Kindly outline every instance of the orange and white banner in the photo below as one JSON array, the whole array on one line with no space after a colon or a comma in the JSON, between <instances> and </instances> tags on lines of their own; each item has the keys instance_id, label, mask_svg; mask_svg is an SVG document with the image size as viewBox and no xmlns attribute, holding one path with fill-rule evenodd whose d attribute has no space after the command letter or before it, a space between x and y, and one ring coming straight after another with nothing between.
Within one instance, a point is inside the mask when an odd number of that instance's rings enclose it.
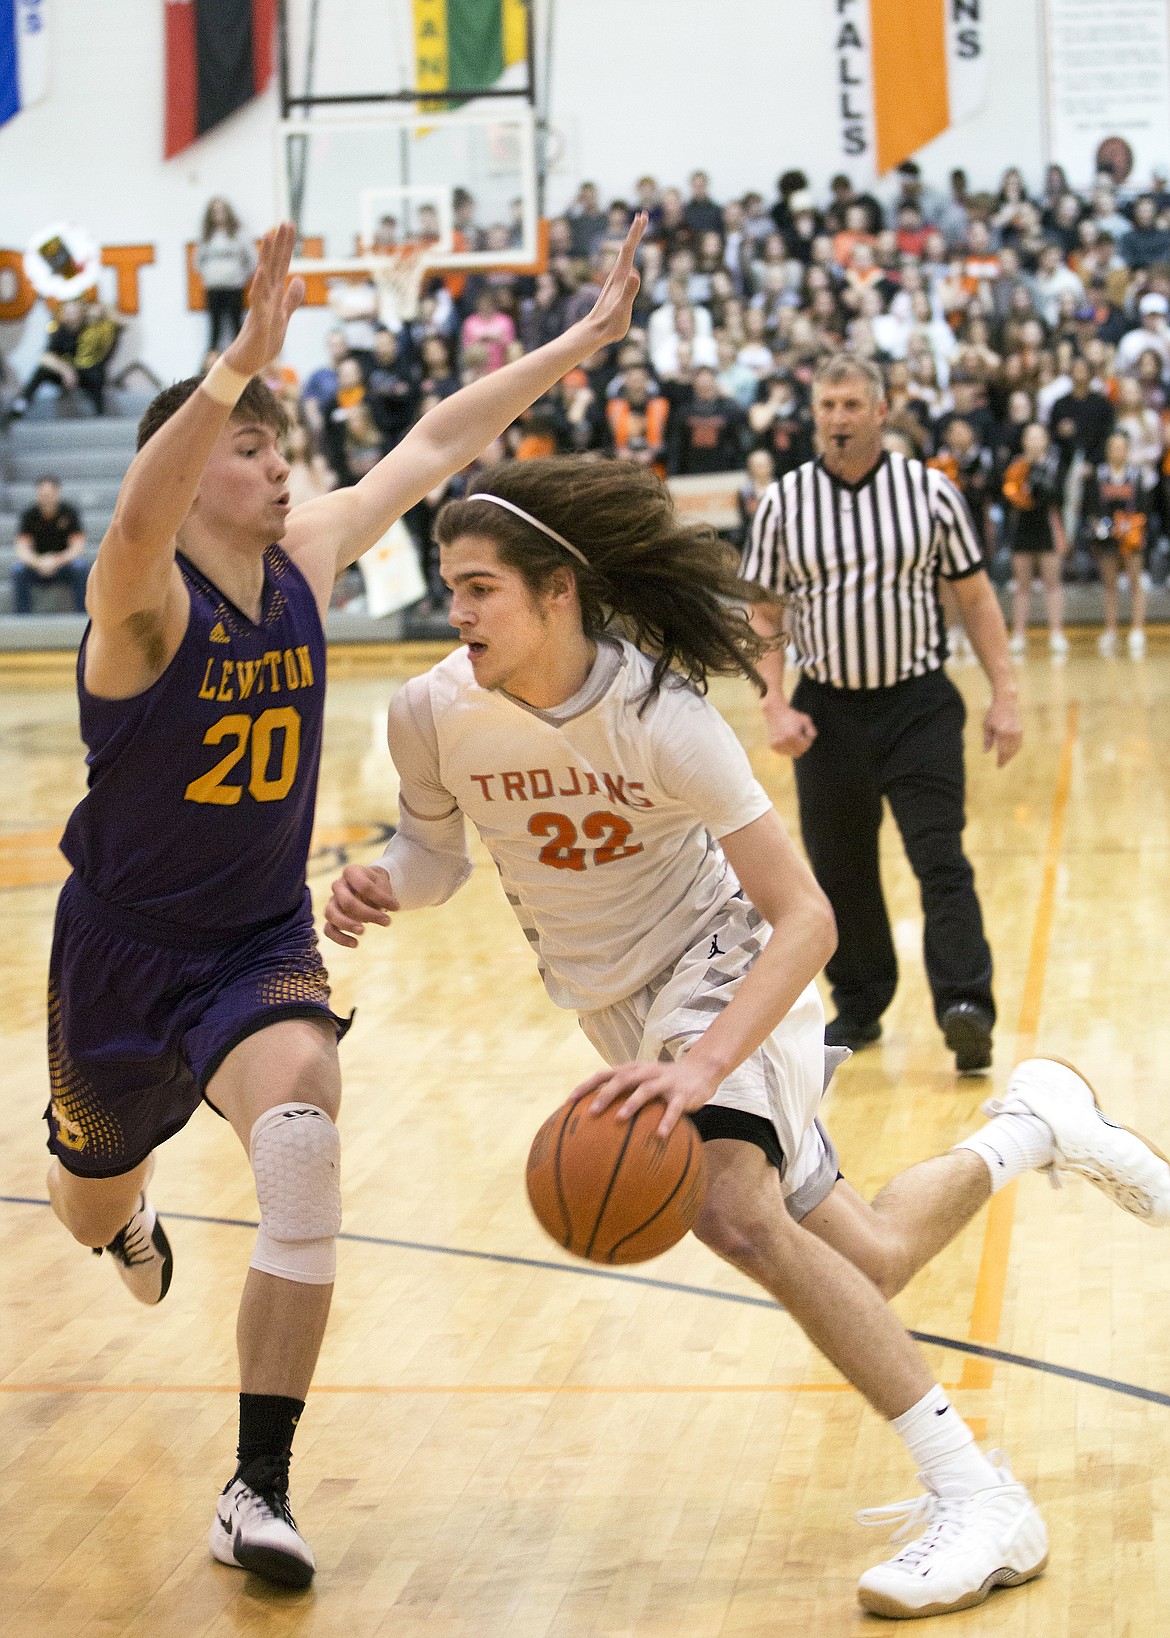
<instances>
[{"instance_id":1,"label":"orange and white banner","mask_svg":"<svg viewBox=\"0 0 1170 1638\"><path fill-rule=\"evenodd\" d=\"M835 44L841 152L844 159L869 165L877 176L884 175L939 135L979 111L987 100L984 0L835 0Z\"/></svg>"}]
</instances>

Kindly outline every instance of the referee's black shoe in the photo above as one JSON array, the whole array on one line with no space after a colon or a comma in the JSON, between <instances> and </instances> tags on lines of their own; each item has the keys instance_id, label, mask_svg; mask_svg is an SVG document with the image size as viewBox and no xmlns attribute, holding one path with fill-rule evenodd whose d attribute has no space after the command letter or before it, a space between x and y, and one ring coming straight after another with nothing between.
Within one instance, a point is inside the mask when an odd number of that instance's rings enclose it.
<instances>
[{"instance_id":1,"label":"referee's black shoe","mask_svg":"<svg viewBox=\"0 0 1170 1638\"><path fill-rule=\"evenodd\" d=\"M839 1015L826 1025L825 1036L826 1046L845 1047L855 1052L875 1042L880 1038L882 1031L881 1022L876 1020L862 1024L843 1015Z\"/></svg>"},{"instance_id":2,"label":"referee's black shoe","mask_svg":"<svg viewBox=\"0 0 1170 1638\"><path fill-rule=\"evenodd\" d=\"M991 1045L993 1022L991 1015L983 1008L972 1002L958 1002L944 1009L940 1021L947 1047L954 1053L956 1070L960 1074L976 1073L990 1068L992 1060Z\"/></svg>"}]
</instances>

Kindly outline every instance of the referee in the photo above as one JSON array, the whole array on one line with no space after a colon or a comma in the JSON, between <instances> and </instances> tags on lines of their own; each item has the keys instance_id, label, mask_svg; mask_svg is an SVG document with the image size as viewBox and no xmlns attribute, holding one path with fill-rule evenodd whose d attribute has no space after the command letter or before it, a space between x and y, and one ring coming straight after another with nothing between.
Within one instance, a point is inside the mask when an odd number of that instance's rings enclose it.
<instances>
[{"instance_id":1,"label":"referee","mask_svg":"<svg viewBox=\"0 0 1170 1638\"><path fill-rule=\"evenodd\" d=\"M1019 749L1022 737L1006 630L964 501L945 475L901 454L883 453L884 382L876 365L838 353L821 364L813 383L813 413L821 454L770 486L757 511L743 572L785 600L787 634L801 675L790 704L785 694L783 649L771 652L759 666L768 685L763 707L771 748L794 758L801 828L811 865L837 916L839 943L827 970L838 1012L826 1031L827 1042L857 1049L880 1037L880 1018L897 988L897 961L880 879L878 838L884 800L888 802L922 892L925 961L937 1018L960 1073L989 1068L993 1025L992 964L971 868L961 845L964 825L963 699L942 668L947 649L937 587L940 575L952 583L968 635L993 691L984 722L984 749L995 748L1001 768Z\"/></svg>"}]
</instances>

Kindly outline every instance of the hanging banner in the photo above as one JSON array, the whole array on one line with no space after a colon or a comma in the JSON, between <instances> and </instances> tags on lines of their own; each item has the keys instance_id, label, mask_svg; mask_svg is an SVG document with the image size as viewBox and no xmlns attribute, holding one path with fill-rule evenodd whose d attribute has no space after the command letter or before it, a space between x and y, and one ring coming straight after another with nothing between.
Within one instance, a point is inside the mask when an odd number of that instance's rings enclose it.
<instances>
[{"instance_id":1,"label":"hanging banner","mask_svg":"<svg viewBox=\"0 0 1170 1638\"><path fill-rule=\"evenodd\" d=\"M982 110L987 96L984 0L835 0L833 21L841 158L855 170L864 169L869 178L886 174L940 134Z\"/></svg>"},{"instance_id":2,"label":"hanging banner","mask_svg":"<svg viewBox=\"0 0 1170 1638\"><path fill-rule=\"evenodd\" d=\"M1099 168L1109 169L1120 183L1132 172L1144 180L1152 168L1170 163L1170 8L1161 0L1046 0L1050 160L1064 165L1074 186L1085 186Z\"/></svg>"},{"instance_id":3,"label":"hanging banner","mask_svg":"<svg viewBox=\"0 0 1170 1638\"><path fill-rule=\"evenodd\" d=\"M4 0L0 5L0 126L47 94L49 74L49 0Z\"/></svg>"}]
</instances>

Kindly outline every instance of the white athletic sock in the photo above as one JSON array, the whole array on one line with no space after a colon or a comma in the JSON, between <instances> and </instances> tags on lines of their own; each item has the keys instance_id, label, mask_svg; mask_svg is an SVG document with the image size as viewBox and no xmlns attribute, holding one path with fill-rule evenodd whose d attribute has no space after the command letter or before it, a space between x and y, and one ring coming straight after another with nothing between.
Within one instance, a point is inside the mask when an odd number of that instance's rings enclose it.
<instances>
[{"instance_id":1,"label":"white athletic sock","mask_svg":"<svg viewBox=\"0 0 1170 1638\"><path fill-rule=\"evenodd\" d=\"M970 1429L950 1404L942 1388L936 1385L916 1404L891 1422L891 1426L905 1444L922 1477L938 1495L950 1497L964 1496L1000 1484L1000 1473L979 1448Z\"/></svg>"},{"instance_id":2,"label":"white athletic sock","mask_svg":"<svg viewBox=\"0 0 1170 1638\"><path fill-rule=\"evenodd\" d=\"M988 1167L993 1193L1027 1171L1052 1165L1055 1155L1053 1136L1050 1128L1038 1115L1022 1110L998 1114L976 1133L955 1146L959 1149L968 1149L979 1155Z\"/></svg>"}]
</instances>

